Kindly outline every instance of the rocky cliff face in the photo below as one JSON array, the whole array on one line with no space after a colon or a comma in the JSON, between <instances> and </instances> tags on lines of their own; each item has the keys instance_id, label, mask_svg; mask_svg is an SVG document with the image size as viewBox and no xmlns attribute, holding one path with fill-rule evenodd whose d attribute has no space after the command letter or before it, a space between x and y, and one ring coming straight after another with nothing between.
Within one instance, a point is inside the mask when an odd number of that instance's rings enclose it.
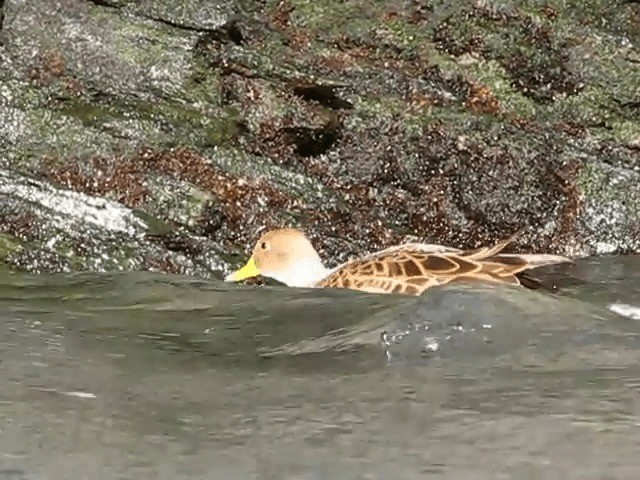
<instances>
[{"instance_id":1,"label":"rocky cliff face","mask_svg":"<svg viewBox=\"0 0 640 480\"><path fill-rule=\"evenodd\" d=\"M353 255L411 239L468 247L493 242L526 227L513 249L580 255L640 252L640 3L550 2L543 7L516 0L496 6L483 2L463 5L442 1L369 2L293 1L255 2L80 0L33 2L6 0L0 3L0 260L12 268L43 271L148 269L207 276L225 268L252 243L259 228L284 225L304 227L331 265Z\"/></svg>"}]
</instances>

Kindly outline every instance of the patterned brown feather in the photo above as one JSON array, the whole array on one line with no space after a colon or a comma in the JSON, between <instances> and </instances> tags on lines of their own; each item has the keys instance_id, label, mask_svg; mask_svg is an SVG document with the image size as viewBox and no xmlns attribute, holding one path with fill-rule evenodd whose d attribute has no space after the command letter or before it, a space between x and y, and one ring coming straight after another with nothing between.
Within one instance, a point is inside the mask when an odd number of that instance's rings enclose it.
<instances>
[{"instance_id":1,"label":"patterned brown feather","mask_svg":"<svg viewBox=\"0 0 640 480\"><path fill-rule=\"evenodd\" d=\"M413 295L419 295L430 287L455 282L475 282L520 285L530 288L539 288L539 282L531 276L522 277L522 272L533 267L526 259L526 255L504 254L499 253L516 237L512 237L493 246L467 251L446 251L435 253L426 252L416 247L408 246L400 251L394 249L377 253L364 258L347 262L317 284L322 287L350 288L375 293L395 293Z\"/></svg>"}]
</instances>

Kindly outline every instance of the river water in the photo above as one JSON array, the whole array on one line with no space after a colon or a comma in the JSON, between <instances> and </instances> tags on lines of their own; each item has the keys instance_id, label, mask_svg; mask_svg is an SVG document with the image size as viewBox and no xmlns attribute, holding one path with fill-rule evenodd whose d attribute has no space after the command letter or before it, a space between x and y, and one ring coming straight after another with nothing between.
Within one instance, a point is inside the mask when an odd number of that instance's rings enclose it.
<instances>
[{"instance_id":1,"label":"river water","mask_svg":"<svg viewBox=\"0 0 640 480\"><path fill-rule=\"evenodd\" d=\"M49 275L1 274L0 323L0 479L348 479L552 479L637 479L640 468L640 322L633 318L640 309L640 256L584 259L561 271L548 270L544 273L562 287L557 294L514 288L442 287L417 298L362 294L357 292L229 285L223 282L148 273Z\"/></svg>"}]
</instances>

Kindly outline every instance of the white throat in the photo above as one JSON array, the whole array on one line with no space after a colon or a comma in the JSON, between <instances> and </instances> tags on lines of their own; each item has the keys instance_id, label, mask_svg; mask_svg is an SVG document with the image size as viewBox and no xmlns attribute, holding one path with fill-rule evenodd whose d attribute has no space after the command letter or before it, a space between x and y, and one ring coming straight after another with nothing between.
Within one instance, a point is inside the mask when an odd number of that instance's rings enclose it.
<instances>
[{"instance_id":1,"label":"white throat","mask_svg":"<svg viewBox=\"0 0 640 480\"><path fill-rule=\"evenodd\" d=\"M287 270L276 272L262 272L266 275L290 287L314 287L317 283L328 275L332 271L326 267L319 261L314 259L296 263Z\"/></svg>"}]
</instances>

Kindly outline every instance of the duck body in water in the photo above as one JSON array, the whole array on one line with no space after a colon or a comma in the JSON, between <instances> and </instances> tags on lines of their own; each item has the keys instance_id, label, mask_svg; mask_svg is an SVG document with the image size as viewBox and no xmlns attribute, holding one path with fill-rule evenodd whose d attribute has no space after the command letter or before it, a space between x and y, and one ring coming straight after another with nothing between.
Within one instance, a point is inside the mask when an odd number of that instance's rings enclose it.
<instances>
[{"instance_id":1,"label":"duck body in water","mask_svg":"<svg viewBox=\"0 0 640 480\"><path fill-rule=\"evenodd\" d=\"M533 289L541 286L540 282L529 274L529 270L546 265L571 262L567 257L547 254L502 254L503 249L514 240L515 235L493 246L470 250L463 250L435 244L407 243L385 249L341 264L333 268L327 268L305 234L297 229L284 228L270 231L262 235L256 243L251 257L243 267L226 276L225 281L239 281L260 275L271 278L292 287L347 288L371 293L419 295L430 287L456 282L475 282L518 285Z\"/></svg>"}]
</instances>

